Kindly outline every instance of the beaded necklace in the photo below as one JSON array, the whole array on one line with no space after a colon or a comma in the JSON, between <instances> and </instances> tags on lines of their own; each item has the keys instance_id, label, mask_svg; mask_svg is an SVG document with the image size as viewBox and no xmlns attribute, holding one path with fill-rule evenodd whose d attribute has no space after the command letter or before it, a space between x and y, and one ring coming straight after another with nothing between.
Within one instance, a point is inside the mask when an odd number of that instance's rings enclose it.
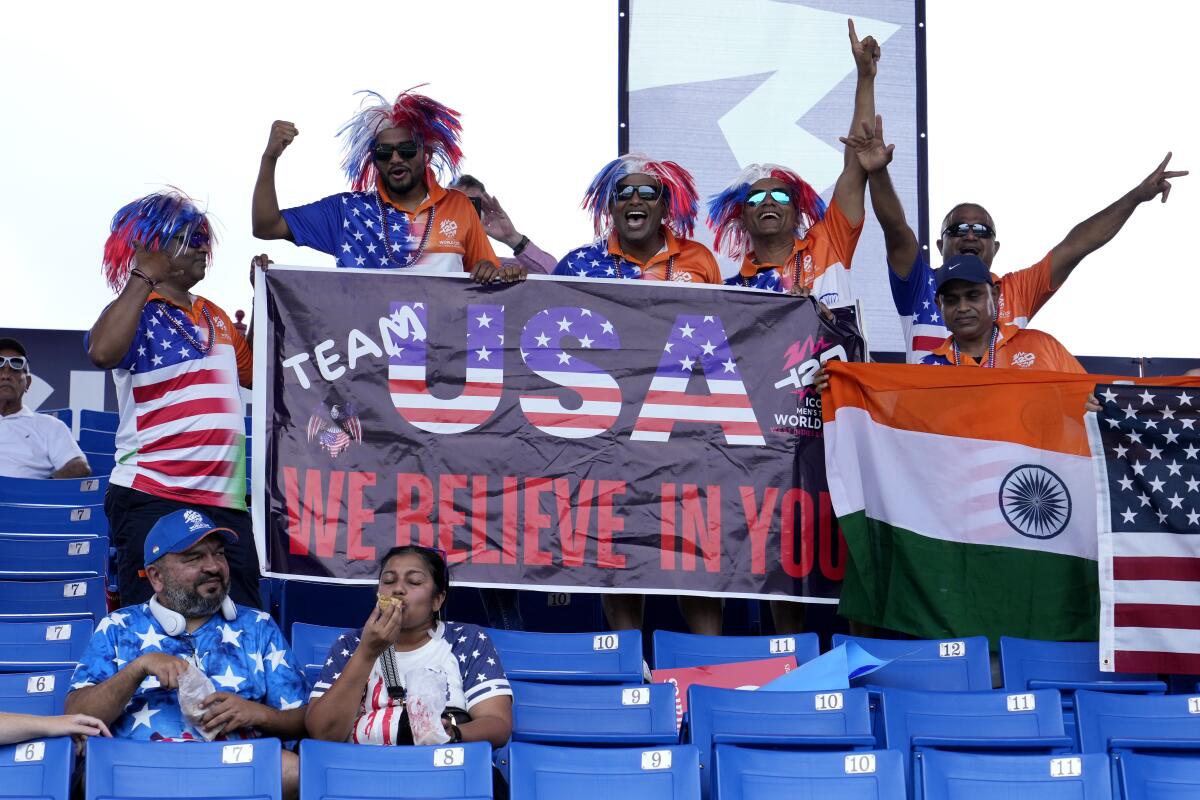
<instances>
[{"instance_id":1,"label":"beaded necklace","mask_svg":"<svg viewBox=\"0 0 1200 800\"><path fill-rule=\"evenodd\" d=\"M986 368L995 368L995 351L998 338L999 330L997 326L993 325L993 329L991 335L988 350L988 357L986 362L982 365ZM954 358L954 366L961 366L961 355L959 347L955 339L952 343L952 351Z\"/></svg>"},{"instance_id":2,"label":"beaded necklace","mask_svg":"<svg viewBox=\"0 0 1200 800\"><path fill-rule=\"evenodd\" d=\"M793 287L800 285L801 253L798 251L795 255L794 259L793 280ZM757 272L753 277L739 276L740 282L743 287L751 288L754 280L759 276Z\"/></svg>"},{"instance_id":3,"label":"beaded necklace","mask_svg":"<svg viewBox=\"0 0 1200 800\"><path fill-rule=\"evenodd\" d=\"M674 266L677 255L673 254L669 256L666 266L665 281L672 281L674 274ZM621 268L622 259L614 253L610 253L613 263L618 275L624 278Z\"/></svg>"},{"instance_id":4,"label":"beaded necklace","mask_svg":"<svg viewBox=\"0 0 1200 800\"><path fill-rule=\"evenodd\" d=\"M170 312L170 305L165 302L161 303L167 310L164 314L169 324L202 356L207 356L211 351L215 341L215 329L211 315L206 305L201 305L201 312L206 321L208 330L207 343L202 346L187 330L185 326L180 324Z\"/></svg>"},{"instance_id":5,"label":"beaded necklace","mask_svg":"<svg viewBox=\"0 0 1200 800\"><path fill-rule=\"evenodd\" d=\"M426 247L435 220L436 204L431 205L429 209L426 223L419 246L415 254L408 257L403 265L394 256L390 240L388 217L388 209L390 204L384 204L380 194L377 190L376 195L377 206L381 222L385 242L386 260L389 264L394 264L399 268L403 268L415 265L420 261ZM416 216L412 214L409 218L410 231Z\"/></svg>"}]
</instances>

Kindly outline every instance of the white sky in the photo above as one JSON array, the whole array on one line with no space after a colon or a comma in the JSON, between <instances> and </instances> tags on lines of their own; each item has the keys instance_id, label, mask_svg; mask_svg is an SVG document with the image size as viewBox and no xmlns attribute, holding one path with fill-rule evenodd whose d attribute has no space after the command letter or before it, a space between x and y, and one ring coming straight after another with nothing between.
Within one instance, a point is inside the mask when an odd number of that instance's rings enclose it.
<instances>
[{"instance_id":1,"label":"white sky","mask_svg":"<svg viewBox=\"0 0 1200 800\"><path fill-rule=\"evenodd\" d=\"M272 119L290 119L302 133L280 162L278 187L281 204L294 206L343 189L337 128L356 108L352 91L369 87L389 96L427 80L429 94L463 112L465 169L487 182L520 228L552 254L591 238L590 224L576 204L591 177L616 149L616 4L610 0L464 0L448 4L209 3L201 8L149 2L26 4L9 8L0 38L0 95L7 123L0 132L0 242L6 286L0 294L0 326L86 329L110 297L98 261L110 216L121 204L169 182L205 201L220 223L216 266L199 290L229 311L251 308L246 268L251 254L266 251L279 263L329 265L332 258L283 243L256 242L249 233L249 204L258 162ZM1200 4L1164 1L928 0L931 219L934 225L959 200L982 202L994 215L1003 245L994 267L1001 273L1034 263L1074 225L1127 192L1173 149L1172 167L1200 169L1200 141L1193 120L1193 61L1186 35L1200 24ZM1142 206L1113 242L1087 259L1033 324L1057 336L1076 355L1200 356L1193 299L1200 293L1197 253L1184 236L1200 219L1199 175L1178 180L1169 203Z\"/></svg>"}]
</instances>

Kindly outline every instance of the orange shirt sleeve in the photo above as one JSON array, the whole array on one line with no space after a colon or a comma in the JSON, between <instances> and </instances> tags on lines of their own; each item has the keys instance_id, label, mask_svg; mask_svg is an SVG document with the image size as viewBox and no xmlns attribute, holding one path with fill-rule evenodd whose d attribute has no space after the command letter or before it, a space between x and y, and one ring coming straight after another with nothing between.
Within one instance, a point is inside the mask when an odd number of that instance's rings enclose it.
<instances>
[{"instance_id":1,"label":"orange shirt sleeve","mask_svg":"<svg viewBox=\"0 0 1200 800\"><path fill-rule=\"evenodd\" d=\"M821 233L825 238L836 260L848 269L851 267L852 259L863 228L863 220L857 225L851 224L835 201L831 202L821 223Z\"/></svg>"},{"instance_id":2,"label":"orange shirt sleeve","mask_svg":"<svg viewBox=\"0 0 1200 800\"><path fill-rule=\"evenodd\" d=\"M713 255L707 248L700 244L696 243L698 247L702 250L702 255L700 261L703 265L703 282L711 284L721 284L723 281L718 263Z\"/></svg>"},{"instance_id":3,"label":"orange shirt sleeve","mask_svg":"<svg viewBox=\"0 0 1200 800\"><path fill-rule=\"evenodd\" d=\"M468 200L466 204L471 213L462 213L460 218L464 220L466 225L466 232L464 238L464 270L470 272L479 261L486 260L499 266L500 262L493 249L481 221Z\"/></svg>"},{"instance_id":4,"label":"orange shirt sleeve","mask_svg":"<svg viewBox=\"0 0 1200 800\"><path fill-rule=\"evenodd\" d=\"M1001 276L1000 284L1007 312L1011 319L1024 318L1027 322L1037 313L1054 294L1050 286L1051 274L1051 254L1047 253L1043 259L1030 267Z\"/></svg>"}]
</instances>

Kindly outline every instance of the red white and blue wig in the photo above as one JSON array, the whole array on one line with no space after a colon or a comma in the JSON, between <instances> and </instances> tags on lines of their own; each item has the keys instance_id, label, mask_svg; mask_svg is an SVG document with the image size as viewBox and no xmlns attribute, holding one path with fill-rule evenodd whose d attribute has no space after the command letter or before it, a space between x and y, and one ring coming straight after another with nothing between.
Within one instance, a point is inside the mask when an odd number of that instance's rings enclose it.
<instances>
[{"instance_id":1,"label":"red white and blue wig","mask_svg":"<svg viewBox=\"0 0 1200 800\"><path fill-rule=\"evenodd\" d=\"M672 161L655 161L638 154L627 154L611 161L595 176L580 206L592 215L596 236L606 238L611 232L613 223L611 209L618 182L630 174L646 174L657 180L663 189L664 214L663 221L677 237L688 238L692 236L699 205L699 197L692 176L683 167Z\"/></svg>"},{"instance_id":2,"label":"red white and blue wig","mask_svg":"<svg viewBox=\"0 0 1200 800\"><path fill-rule=\"evenodd\" d=\"M824 218L826 205L812 186L791 170L776 164L749 164L726 188L707 200L708 225L714 232L714 248L730 257L737 259L746 255L752 248L742 217L745 201L753 184L767 178L779 180L786 186L795 206L796 216L795 236L802 239L814 224Z\"/></svg>"},{"instance_id":3,"label":"red white and blue wig","mask_svg":"<svg viewBox=\"0 0 1200 800\"><path fill-rule=\"evenodd\" d=\"M194 237L200 238L209 246L208 259L210 267L212 260L212 246L217 241L208 217L192 199L177 189L170 188L132 201L116 212L110 224L110 234L105 243L103 254L103 268L108 285L117 293L123 289L133 266L135 250L138 244L148 252L161 251L176 236L181 236L185 244Z\"/></svg>"},{"instance_id":4,"label":"red white and blue wig","mask_svg":"<svg viewBox=\"0 0 1200 800\"><path fill-rule=\"evenodd\" d=\"M399 95L393 104L374 91L360 91L355 94L364 95L361 109L339 130L338 135L345 137L343 167L354 191L364 191L375 187L377 173L373 155L376 138L381 131L398 127L408 128L415 140L430 153L429 161L441 179L457 177L463 153L460 146L461 128L459 113L426 96L407 90Z\"/></svg>"}]
</instances>

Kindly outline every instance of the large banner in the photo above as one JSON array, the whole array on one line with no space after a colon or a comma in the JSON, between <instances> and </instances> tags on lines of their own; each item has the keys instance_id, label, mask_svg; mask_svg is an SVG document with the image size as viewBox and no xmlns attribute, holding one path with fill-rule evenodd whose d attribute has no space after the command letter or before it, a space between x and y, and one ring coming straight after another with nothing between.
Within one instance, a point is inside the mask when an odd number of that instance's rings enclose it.
<instances>
[{"instance_id":1,"label":"large banner","mask_svg":"<svg viewBox=\"0 0 1200 800\"><path fill-rule=\"evenodd\" d=\"M456 584L506 586L552 591L633 590L835 601L846 556L825 486L820 401L808 384L823 358L858 358L862 346L851 324L823 322L811 301L759 291L650 282L533 278L524 284L482 287L460 275L271 267L256 306L254 477L255 526L268 574L354 582L375 582L378 558L394 544L418 543L446 551Z\"/></svg>"}]
</instances>

